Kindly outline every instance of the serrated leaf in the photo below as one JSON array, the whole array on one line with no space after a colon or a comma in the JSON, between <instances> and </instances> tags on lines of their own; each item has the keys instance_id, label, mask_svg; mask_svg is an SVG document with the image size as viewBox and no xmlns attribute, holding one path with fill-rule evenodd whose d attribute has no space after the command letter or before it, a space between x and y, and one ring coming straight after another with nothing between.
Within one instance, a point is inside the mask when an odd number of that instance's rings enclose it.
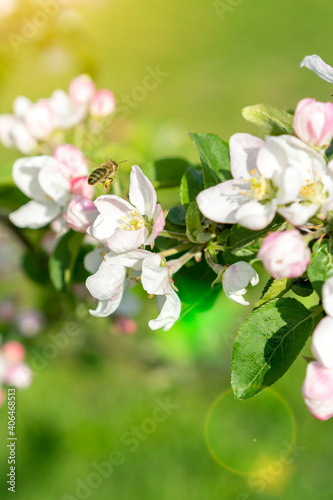
<instances>
[{"instance_id":1,"label":"serrated leaf","mask_svg":"<svg viewBox=\"0 0 333 500\"><path fill-rule=\"evenodd\" d=\"M292 280L285 278L279 279L275 279L271 278L268 283L269 283L268 287L264 289L261 299L255 304L254 309L258 308L269 301L283 296L290 289L292 285Z\"/></svg>"},{"instance_id":2,"label":"serrated leaf","mask_svg":"<svg viewBox=\"0 0 333 500\"><path fill-rule=\"evenodd\" d=\"M236 399L247 399L256 395L274 383L287 371L303 348L306 341L312 332L313 326L312 313L294 298L279 298L265 304L254 311L242 325L235 341L232 358L232 385Z\"/></svg>"},{"instance_id":3,"label":"serrated leaf","mask_svg":"<svg viewBox=\"0 0 333 500\"><path fill-rule=\"evenodd\" d=\"M187 209L187 207L191 202L196 200L197 195L204 189L203 176L202 171L197 169L193 167L188 167L188 168L182 178L180 187L181 201L182 205Z\"/></svg>"},{"instance_id":4,"label":"serrated leaf","mask_svg":"<svg viewBox=\"0 0 333 500\"><path fill-rule=\"evenodd\" d=\"M333 275L333 248L331 240L323 239L321 242L317 241L314 245L312 249L311 263L308 267L307 271L308 275L313 287L319 296L321 298L321 291L323 283L330 277Z\"/></svg>"},{"instance_id":5,"label":"serrated leaf","mask_svg":"<svg viewBox=\"0 0 333 500\"><path fill-rule=\"evenodd\" d=\"M189 133L198 150L203 168L204 184L206 189L219 183L232 178L230 167L229 147L228 143L224 141L215 134L209 133Z\"/></svg>"},{"instance_id":6,"label":"serrated leaf","mask_svg":"<svg viewBox=\"0 0 333 500\"><path fill-rule=\"evenodd\" d=\"M264 129L265 132L271 135L292 134L294 133L293 124L293 115L273 106L265 104L256 105L245 107L242 111L243 117L248 121L255 124Z\"/></svg>"},{"instance_id":7,"label":"serrated leaf","mask_svg":"<svg viewBox=\"0 0 333 500\"><path fill-rule=\"evenodd\" d=\"M192 201L188 207L186 215L186 234L189 240L195 243L205 243L211 239L211 232L205 232L201 225L201 215L198 209L195 201Z\"/></svg>"},{"instance_id":8,"label":"serrated leaf","mask_svg":"<svg viewBox=\"0 0 333 500\"><path fill-rule=\"evenodd\" d=\"M73 271L81 247L82 241L85 235L82 233L75 232L71 230L61 238L52 256L49 261L49 272L51 281L56 289L61 291L65 291L71 282Z\"/></svg>"}]
</instances>

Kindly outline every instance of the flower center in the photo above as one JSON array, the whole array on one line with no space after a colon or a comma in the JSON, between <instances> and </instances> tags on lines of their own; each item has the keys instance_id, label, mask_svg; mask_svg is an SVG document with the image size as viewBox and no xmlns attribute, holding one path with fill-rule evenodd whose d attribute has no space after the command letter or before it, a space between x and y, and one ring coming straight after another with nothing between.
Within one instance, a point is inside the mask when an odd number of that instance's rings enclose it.
<instances>
[{"instance_id":1,"label":"flower center","mask_svg":"<svg viewBox=\"0 0 333 500\"><path fill-rule=\"evenodd\" d=\"M143 227L148 225L146 220L145 219L138 211L134 209L129 212L129 216L123 216L122 219L125 223L120 226L120 229L123 229L127 231L133 231L141 229Z\"/></svg>"},{"instance_id":2,"label":"flower center","mask_svg":"<svg viewBox=\"0 0 333 500\"><path fill-rule=\"evenodd\" d=\"M276 190L273 185L271 180L266 178L262 175L258 176L253 176L250 180L251 184L250 191L255 199L259 201L266 201L270 200L275 196ZM255 173L252 170L251 174Z\"/></svg>"},{"instance_id":3,"label":"flower center","mask_svg":"<svg viewBox=\"0 0 333 500\"><path fill-rule=\"evenodd\" d=\"M324 184L320 181L316 181L318 182L313 182L301 187L300 194L302 196L305 201L311 201L311 203L316 204L321 204L326 197L327 199L328 193L324 193Z\"/></svg>"}]
</instances>

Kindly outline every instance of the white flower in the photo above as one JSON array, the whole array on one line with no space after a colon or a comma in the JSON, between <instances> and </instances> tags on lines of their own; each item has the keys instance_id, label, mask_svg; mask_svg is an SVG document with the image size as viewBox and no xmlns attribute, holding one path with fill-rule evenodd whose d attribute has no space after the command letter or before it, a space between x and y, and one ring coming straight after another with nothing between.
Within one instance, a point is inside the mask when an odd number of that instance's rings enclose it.
<instances>
[{"instance_id":1,"label":"white flower","mask_svg":"<svg viewBox=\"0 0 333 500\"><path fill-rule=\"evenodd\" d=\"M100 214L97 218L92 226L88 229L88 233L98 241L102 243L112 251L118 253L122 253L133 249L138 248L142 245L152 245L157 236L163 229L165 224L165 220L162 208L156 201L156 193L154 187L138 166L132 167L129 195L130 203L115 195L106 195L98 197L94 202Z\"/></svg>"},{"instance_id":2,"label":"white flower","mask_svg":"<svg viewBox=\"0 0 333 500\"><path fill-rule=\"evenodd\" d=\"M306 56L300 64L301 67L305 67L311 70L317 74L317 76L330 83L333 83L333 68L327 64L317 55L312 55L310 56Z\"/></svg>"},{"instance_id":3,"label":"white flower","mask_svg":"<svg viewBox=\"0 0 333 500\"><path fill-rule=\"evenodd\" d=\"M89 291L94 298L98 299L98 305L96 310L90 310L91 314L98 317L104 317L113 313L118 307L122 299L125 288L126 268L128 267L137 271L141 270L142 264L142 260L151 253L143 250L134 250L125 254L115 254L111 252L105 255L96 273L86 280L86 285ZM89 259L84 260L87 268L94 269L98 260L103 257L103 250L98 258L99 249L91 253Z\"/></svg>"},{"instance_id":4,"label":"white flower","mask_svg":"<svg viewBox=\"0 0 333 500\"><path fill-rule=\"evenodd\" d=\"M325 161L320 154L310 148L297 138L287 135L276 137L267 137L265 142L248 134L235 134L230 140L231 171L234 179L226 181L203 191L197 196L198 207L206 218L222 223L238 223L250 229L256 230L265 228L273 219L277 211L293 224L302 225L313 215L320 210L325 210L333 195L333 185L331 173L326 167Z\"/></svg>"},{"instance_id":5,"label":"white flower","mask_svg":"<svg viewBox=\"0 0 333 500\"><path fill-rule=\"evenodd\" d=\"M12 223L19 227L39 228L45 226L64 212L65 206L69 203L72 194L71 189L71 179L77 172L77 163L63 163L54 157L48 156L38 156L29 158L21 158L14 163L12 176L15 183L20 189L25 194L32 200L17 210L11 213L9 217ZM81 163L79 172L82 173L82 166ZM60 147L67 149L66 145ZM73 148L79 153L81 153L72 146L70 147Z\"/></svg>"},{"instance_id":6,"label":"white flower","mask_svg":"<svg viewBox=\"0 0 333 500\"><path fill-rule=\"evenodd\" d=\"M171 283L171 279L169 274L168 263L161 259L160 255L156 254L143 259L141 280L143 288L151 295L158 295L158 300L157 304L160 311L159 316L154 320L149 321L149 327L153 330L163 328L164 331L169 330L179 318L181 310L181 302Z\"/></svg>"},{"instance_id":7,"label":"white flower","mask_svg":"<svg viewBox=\"0 0 333 500\"><path fill-rule=\"evenodd\" d=\"M72 128L82 122L85 118L87 114L86 105L78 105L73 102L65 91L61 90L57 90L53 92L53 93L49 101L55 113L55 128L66 129Z\"/></svg>"},{"instance_id":8,"label":"white flower","mask_svg":"<svg viewBox=\"0 0 333 500\"><path fill-rule=\"evenodd\" d=\"M245 305L249 305L249 302L245 301L243 295L247 292L246 287L250 284L253 286L257 285L259 281L259 277L257 273L250 264L244 261L239 261L226 269L223 274L222 279L222 283L223 289L228 298L240 304Z\"/></svg>"},{"instance_id":9,"label":"white flower","mask_svg":"<svg viewBox=\"0 0 333 500\"><path fill-rule=\"evenodd\" d=\"M102 248L98 248L86 256L85 265L88 269L95 270L98 261L100 264L96 273L87 279L86 285L91 295L99 300L96 310L90 310L91 314L98 317L105 317L116 311L120 304L126 287L126 270L130 269L132 275L141 275L142 286L149 294L157 296L157 303L160 313L156 319L149 321L149 327L153 330L161 328L168 331L178 319L181 311L181 302L173 288L167 264L160 255L139 249L120 254L112 252L105 254Z\"/></svg>"}]
</instances>

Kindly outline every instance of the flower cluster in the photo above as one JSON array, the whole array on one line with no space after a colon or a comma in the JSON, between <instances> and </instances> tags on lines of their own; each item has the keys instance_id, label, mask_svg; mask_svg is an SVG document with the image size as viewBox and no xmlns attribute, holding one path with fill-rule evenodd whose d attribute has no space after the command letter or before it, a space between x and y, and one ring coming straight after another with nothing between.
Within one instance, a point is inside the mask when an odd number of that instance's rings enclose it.
<instances>
[{"instance_id":1,"label":"flower cluster","mask_svg":"<svg viewBox=\"0 0 333 500\"><path fill-rule=\"evenodd\" d=\"M263 139L243 132L234 134L228 144L213 134L191 134L200 154L202 166L196 167L172 158L154 165L154 185L137 165L131 167L129 189L123 177L112 183L119 170L106 179L114 192L94 198L94 191L88 183L88 168L83 145L73 144L59 133L84 123L95 123L111 114L116 106L113 94L106 90L97 91L91 79L83 75L71 81L68 92L56 91L51 98L32 103L22 96L14 102L14 114L0 116L0 139L7 147L14 147L29 156L17 160L13 167L13 181L30 200L9 215L9 220L18 228L42 228L50 224L56 232L63 250L57 254L57 277L49 276L56 288L63 290L74 283L75 268L80 258L90 275L85 281L86 287L98 305L89 311L92 316L103 317L122 311L128 289L140 283L150 299L156 295L159 314L149 322L149 328L169 330L180 317L182 301L192 308L201 301L207 305L215 291L222 290L229 299L244 306L251 304L244 298L248 285L257 286L260 276L254 266L262 264L270 277L248 320L243 324L235 343L232 366L232 383L236 397L243 399L257 394L284 373L300 352L316 324L311 347L316 360L309 363L303 389L305 401L314 416L323 420L333 416L333 216L333 104L318 102L312 98L300 100L293 115L264 104L245 108L244 117L270 131ZM165 212L157 200L159 187L176 187L180 181L180 204ZM309 56L300 64L314 70L320 77L333 83L333 70L317 56ZM71 248L71 236L74 231L86 234L85 240L95 248ZM315 292L318 303L308 310L298 298L291 297L289 291L302 298ZM123 330L130 334L135 331L136 325L130 324ZM192 293L183 293L186 282ZM48 258L54 257L51 244ZM325 314L319 323L314 319Z\"/></svg>"},{"instance_id":2,"label":"flower cluster","mask_svg":"<svg viewBox=\"0 0 333 500\"><path fill-rule=\"evenodd\" d=\"M68 92L61 90L54 91L50 98L41 99L36 102L32 102L28 98L20 96L15 99L13 106L13 114L6 114L0 115L0 141L6 148L13 148L24 154L31 154L45 151L45 145L57 143L59 132L71 129L82 123L88 118L100 120L112 114L115 109L115 97L108 89L96 90L95 85L91 78L86 75L80 75L72 80L69 86Z\"/></svg>"}]
</instances>

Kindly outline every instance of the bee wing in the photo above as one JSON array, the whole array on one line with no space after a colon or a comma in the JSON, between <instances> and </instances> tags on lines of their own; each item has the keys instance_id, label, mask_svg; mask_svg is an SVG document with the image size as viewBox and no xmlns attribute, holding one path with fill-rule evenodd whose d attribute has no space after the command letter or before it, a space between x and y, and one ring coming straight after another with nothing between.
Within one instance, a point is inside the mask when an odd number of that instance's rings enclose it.
<instances>
[{"instance_id":1,"label":"bee wing","mask_svg":"<svg viewBox=\"0 0 333 500\"><path fill-rule=\"evenodd\" d=\"M101 162L99 163L87 156L85 156L85 158L87 162L88 166L91 171L96 169L100 167L103 162Z\"/></svg>"}]
</instances>

